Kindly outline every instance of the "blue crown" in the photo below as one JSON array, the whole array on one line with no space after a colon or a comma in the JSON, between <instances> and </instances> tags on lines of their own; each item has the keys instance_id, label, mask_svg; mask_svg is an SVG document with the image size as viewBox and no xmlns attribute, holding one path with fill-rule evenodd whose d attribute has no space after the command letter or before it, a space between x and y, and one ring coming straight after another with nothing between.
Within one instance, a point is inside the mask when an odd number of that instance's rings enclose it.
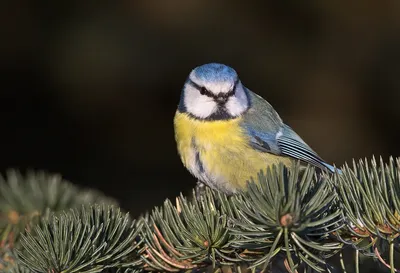
<instances>
[{"instance_id":1,"label":"blue crown","mask_svg":"<svg viewBox=\"0 0 400 273\"><path fill-rule=\"evenodd\" d=\"M223 81L229 82L233 82L237 79L237 75L236 71L232 68L223 64L215 63L208 63L210 64L205 64L197 67L193 70L194 74L195 77L201 80L209 82L225 82Z\"/></svg>"}]
</instances>

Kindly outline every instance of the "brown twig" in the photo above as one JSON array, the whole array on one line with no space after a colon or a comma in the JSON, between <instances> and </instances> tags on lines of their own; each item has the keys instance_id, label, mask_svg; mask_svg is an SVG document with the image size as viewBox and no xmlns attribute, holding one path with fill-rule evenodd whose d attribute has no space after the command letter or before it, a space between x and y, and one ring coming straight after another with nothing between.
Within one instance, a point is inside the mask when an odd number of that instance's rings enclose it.
<instances>
[{"instance_id":1,"label":"brown twig","mask_svg":"<svg viewBox=\"0 0 400 273\"><path fill-rule=\"evenodd\" d=\"M293 273L293 271L292 271L288 262L288 260L289 259L285 258L284 263L286 269L289 273ZM298 273L297 269L296 271L295 269L295 273Z\"/></svg>"},{"instance_id":2,"label":"brown twig","mask_svg":"<svg viewBox=\"0 0 400 273\"><path fill-rule=\"evenodd\" d=\"M190 259L189 259L185 261L179 261L169 256L164 250L160 243L160 241L167 247L169 251L170 251L179 257L181 257L184 255L177 251L169 244L168 243L162 235L158 228L154 225L154 230L156 234L153 234L153 241L155 244L157 249L150 247L147 248L146 251L149 256L151 260L155 261L154 259L155 257L151 254L153 253L162 260L168 265L174 266L175 268L184 269L191 269L199 267L197 266L199 265L194 265L192 264Z\"/></svg>"},{"instance_id":3,"label":"brown twig","mask_svg":"<svg viewBox=\"0 0 400 273\"><path fill-rule=\"evenodd\" d=\"M387 268L392 269L392 268L389 264L386 263L386 262L381 256L377 247L374 242L373 246L374 250L374 252L375 254L381 263L387 267ZM396 271L394 272L400 272L400 271L395 268L393 268Z\"/></svg>"},{"instance_id":4,"label":"brown twig","mask_svg":"<svg viewBox=\"0 0 400 273\"><path fill-rule=\"evenodd\" d=\"M147 253L152 261L158 263L160 267L161 267L167 270L167 271L171 271L176 272L182 269L186 270L188 269L192 269L198 267L188 263L180 263L174 260L170 259L170 257L166 257L154 249L146 249ZM167 264L160 264L155 258L152 254L151 252L152 252L163 261ZM174 266L176 268L174 268L170 266Z\"/></svg>"},{"instance_id":5,"label":"brown twig","mask_svg":"<svg viewBox=\"0 0 400 273\"><path fill-rule=\"evenodd\" d=\"M159 238L163 245L167 247L169 251L170 251L177 256L181 257L185 256L179 252L168 243L163 236L156 225L155 224L153 225L154 231L158 238Z\"/></svg>"}]
</instances>

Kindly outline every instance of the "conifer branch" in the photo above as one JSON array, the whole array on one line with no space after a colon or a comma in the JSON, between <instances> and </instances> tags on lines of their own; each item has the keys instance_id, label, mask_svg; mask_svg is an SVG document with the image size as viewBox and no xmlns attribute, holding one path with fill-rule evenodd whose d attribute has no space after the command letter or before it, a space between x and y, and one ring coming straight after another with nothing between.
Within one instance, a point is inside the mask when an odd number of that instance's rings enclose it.
<instances>
[{"instance_id":1,"label":"conifer branch","mask_svg":"<svg viewBox=\"0 0 400 273\"><path fill-rule=\"evenodd\" d=\"M202 196L196 196L191 200L181 195L174 204L168 200L146 216L134 221L114 206L84 205L88 202L102 202L107 199L90 191L89 199L80 199L78 187L66 200L54 202L50 194L63 198L58 192L71 190L74 186L63 188L61 181L51 190L45 186L55 182L47 176L35 176L31 180L19 177L15 186L11 180L0 182L0 195L15 195L11 198L0 201L3 220L0 231L2 242L0 265L7 266L7 272L22 273L50 272L54 273L85 272L122 273L135 273L141 271L185 272L202 271L222 272L223 268L230 268L232 272L241 272L241 266L250 267L254 273L265 269L271 272L331 272L330 257L340 252L342 269L346 270L342 250L349 246L356 249L356 273L360 269L358 262L361 257L372 257L396 273L394 265L395 255L399 250L400 220L400 161L391 159L389 163L363 160L353 164L352 168L346 165L341 172L333 175L319 174L310 166L302 170L298 164L290 170L281 165L268 168L266 172L260 172L256 179L250 180L246 191L230 196L211 190L207 188ZM28 231L13 241L10 231L23 222L22 227L28 227ZM26 217L29 224L19 220L33 211L40 211L33 217ZM16 258L11 242L17 243L20 249ZM38 192L42 192L41 198L48 199L35 204ZM22 201L24 193L29 201L26 209ZM16 211L18 217L13 216L12 211ZM76 208L67 211L68 206ZM82 206L78 211L76 205ZM3 261L9 257L8 263Z\"/></svg>"},{"instance_id":2,"label":"conifer branch","mask_svg":"<svg viewBox=\"0 0 400 273\"><path fill-rule=\"evenodd\" d=\"M332 179L332 183L336 186L339 197L340 203L342 205L346 221L346 229L337 233L338 238L346 244L350 245L364 255L376 257L381 263L390 268L392 272L396 272L394 265L394 250L400 247L400 160L391 158L388 164L384 164L381 157L379 163L373 158L370 163L365 159L357 162L353 161L353 169L346 164L341 175L335 175ZM382 258L383 253L389 252L389 263Z\"/></svg>"},{"instance_id":3,"label":"conifer branch","mask_svg":"<svg viewBox=\"0 0 400 273\"><path fill-rule=\"evenodd\" d=\"M203 268L208 266L219 267L226 265L234 265L235 262L240 262L228 244L231 238L231 236L227 228L230 214L227 196L217 192L206 189L204 195L199 199L195 198L191 201L182 196L177 198L175 207L168 199L162 208L155 208L147 220L141 235L144 239L146 243L146 254L142 256L146 269L151 270L175 272Z\"/></svg>"},{"instance_id":4,"label":"conifer branch","mask_svg":"<svg viewBox=\"0 0 400 273\"><path fill-rule=\"evenodd\" d=\"M264 270L274 256L284 253L289 267L294 272L301 262L321 273L326 266L325 259L333 255L341 249L342 243L336 240L332 233L343 227L343 214L336 204L337 197L332 186L324 179L317 177L313 168L309 167L303 174L299 173L300 165L289 171L282 165L268 170L266 175L260 173L257 183L253 180L248 186L248 191L230 197L208 190L201 201L195 198L190 202L182 196L177 199L177 207L169 201L165 202L163 208L153 210L142 236L146 243L146 254L143 258L149 269L173 272L181 270L198 269L211 265L215 267L245 263L253 268L261 266Z\"/></svg>"},{"instance_id":5,"label":"conifer branch","mask_svg":"<svg viewBox=\"0 0 400 273\"><path fill-rule=\"evenodd\" d=\"M85 272L90 273L101 272L105 269L110 268L116 269L137 266L141 263L138 257L140 242L135 241L141 226L140 222L131 221L128 215L113 207L96 205L89 207L84 207L80 210L75 209L57 216L53 215L47 220L43 219L32 231L21 235L21 245L23 250L17 252L21 263L35 272L49 272L62 273Z\"/></svg>"},{"instance_id":6,"label":"conifer branch","mask_svg":"<svg viewBox=\"0 0 400 273\"><path fill-rule=\"evenodd\" d=\"M21 267L12 268L12 265L17 264L15 255L11 255L15 247L18 246L20 233L25 230L29 230L38 223L39 219L48 217L50 212L56 213L73 208L78 208L83 205L98 203L111 204L117 204L116 201L95 190L89 189L82 189L63 179L57 174L50 174L43 171L34 172L30 170L25 176L15 170L9 170L5 178L0 175L0 268L8 268L12 272L28 272Z\"/></svg>"},{"instance_id":7,"label":"conifer branch","mask_svg":"<svg viewBox=\"0 0 400 273\"><path fill-rule=\"evenodd\" d=\"M262 171L258 177L258 182L252 180L248 187L248 191L241 195L233 197L235 208L240 216L233 220L232 233L236 235L235 239L232 243L232 247L245 249L251 251L259 251L258 255L247 256L246 259L252 268L260 266L264 269L277 254L283 254L289 271L294 272L303 264L318 272L324 271L327 266L326 259L340 250L342 244L333 238L331 234L343 227L343 213L337 205L337 196L327 180L317 175L312 167L308 167L303 173L298 165L289 171L281 164L267 170L266 176Z\"/></svg>"},{"instance_id":8,"label":"conifer branch","mask_svg":"<svg viewBox=\"0 0 400 273\"><path fill-rule=\"evenodd\" d=\"M49 174L42 171L34 172L30 170L25 177L15 170L9 170L5 179L0 174L0 233L2 235L0 244L13 244L18 238L19 232L30 226L34 223L48 210L55 212L59 212L73 208L78 208L82 205L87 204L101 203L110 204L118 204L115 200L104 196L103 194L95 190L90 189L82 189L63 179L57 174Z\"/></svg>"}]
</instances>

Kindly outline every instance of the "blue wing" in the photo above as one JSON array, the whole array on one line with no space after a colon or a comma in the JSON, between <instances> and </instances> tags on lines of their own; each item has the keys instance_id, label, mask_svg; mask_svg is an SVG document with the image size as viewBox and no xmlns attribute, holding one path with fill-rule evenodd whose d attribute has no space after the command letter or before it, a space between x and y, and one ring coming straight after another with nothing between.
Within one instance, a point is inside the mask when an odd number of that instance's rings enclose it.
<instances>
[{"instance_id":1,"label":"blue wing","mask_svg":"<svg viewBox=\"0 0 400 273\"><path fill-rule=\"evenodd\" d=\"M335 168L327 163L314 151L287 125L283 125L282 130L277 135L276 141L279 148L280 148L281 154L289 156L303 161L311 164L321 168L326 168L332 172L334 172Z\"/></svg>"},{"instance_id":2,"label":"blue wing","mask_svg":"<svg viewBox=\"0 0 400 273\"><path fill-rule=\"evenodd\" d=\"M250 136L250 145L254 148L266 152L272 153L278 155L283 155L298 159L302 161L318 167L322 169L327 169L332 172L334 172L335 168L327 163L314 151L287 125L283 124L279 131L276 133L270 134L258 131L257 131L252 128L247 127L247 131Z\"/></svg>"},{"instance_id":3,"label":"blue wing","mask_svg":"<svg viewBox=\"0 0 400 273\"><path fill-rule=\"evenodd\" d=\"M280 117L269 103L259 96L249 90L252 107L243 116L242 126L246 131L250 138L250 144L253 148L264 152L268 152L273 154L287 156L309 163L322 169L327 169L334 172L335 168L322 160L317 153L310 148L293 129L283 123Z\"/></svg>"}]
</instances>

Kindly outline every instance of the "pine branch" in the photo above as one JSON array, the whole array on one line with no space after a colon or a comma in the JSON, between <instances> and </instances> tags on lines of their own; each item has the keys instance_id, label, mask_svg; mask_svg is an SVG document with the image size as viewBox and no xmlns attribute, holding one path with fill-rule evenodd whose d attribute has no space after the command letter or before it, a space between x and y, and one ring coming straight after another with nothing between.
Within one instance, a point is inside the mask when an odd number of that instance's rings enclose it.
<instances>
[{"instance_id":1,"label":"pine branch","mask_svg":"<svg viewBox=\"0 0 400 273\"><path fill-rule=\"evenodd\" d=\"M347 220L346 229L337 233L338 238L346 244L351 246L357 250L357 260L359 253L377 258L383 264L394 272L394 250L399 250L400 242L399 238L400 232L400 159L395 160L390 158L389 164L384 164L381 157L379 164L373 157L371 164L366 160L355 163L354 160L352 169L346 164L343 175L336 175L333 179L333 184L337 185L337 190L345 216ZM389 257L390 261L388 263L381 257L384 252L389 252Z\"/></svg>"},{"instance_id":2,"label":"pine branch","mask_svg":"<svg viewBox=\"0 0 400 273\"><path fill-rule=\"evenodd\" d=\"M31 227L38 223L39 219L48 217L50 212L56 213L73 208L78 208L85 204L101 203L108 204L117 204L114 200L105 196L96 190L82 189L61 178L61 176L56 174L49 174L42 171L36 172L30 171L24 176L17 171L13 170L9 170L5 179L0 174L0 268L7 268L8 272L29 272L20 266L12 267L18 264L14 255L9 254L13 252L14 246L18 245L20 232L26 229L29 231Z\"/></svg>"},{"instance_id":3,"label":"pine branch","mask_svg":"<svg viewBox=\"0 0 400 273\"><path fill-rule=\"evenodd\" d=\"M166 271L173 272L203 268L211 264L214 266L232 265L236 262L241 262L235 255L234 251L230 248L228 243L232 237L229 233L228 228L228 219L231 214L229 202L227 196L217 192L206 189L205 194L200 202L196 197L189 201L183 196L177 198L177 204L176 208L168 199L162 208L155 208L152 213L149 219L145 220L146 225L141 234L147 244L146 253L142 257L145 263L145 269L149 270Z\"/></svg>"},{"instance_id":4,"label":"pine branch","mask_svg":"<svg viewBox=\"0 0 400 273\"><path fill-rule=\"evenodd\" d=\"M326 266L325 259L339 251L342 245L330 234L344 226L342 212L336 205L337 197L333 189L327 181L316 176L314 169L308 168L300 175L299 165L290 172L282 165L268 170L267 175L261 173L258 178L258 183L249 183L248 191L229 198L223 194L207 190L203 200L199 201L195 198L190 202L182 196L178 198L176 207L167 200L162 209L155 209L146 223L146 229L142 235L147 245L146 254L143 258L148 269L167 271L171 272L205 267L209 265L216 266L246 264L253 268L260 266L265 269L273 257L283 252L289 268L294 272L301 262L306 264L318 272L322 272Z\"/></svg>"},{"instance_id":5,"label":"pine branch","mask_svg":"<svg viewBox=\"0 0 400 273\"><path fill-rule=\"evenodd\" d=\"M11 245L12 248L14 243L18 239L18 235L20 231L31 226L48 210L55 212L59 212L73 208L78 208L84 204L104 203L107 204L116 204L116 200L106 197L101 193L95 190L90 189L82 189L63 179L57 174L49 174L42 171L37 172L29 171L25 177L15 170L9 170L5 179L0 174L0 234L2 235L0 245Z\"/></svg>"},{"instance_id":6,"label":"pine branch","mask_svg":"<svg viewBox=\"0 0 400 273\"><path fill-rule=\"evenodd\" d=\"M304 172L300 173L299 165L289 171L281 165L267 170L267 174L260 173L258 177L258 183L251 183L246 193L233 199L237 211L240 216L235 220L231 230L236 236L232 246L253 251L259 251L259 255L247 255L245 260L249 262L252 268L259 266L266 267L274 256L280 253L285 255L285 259L288 269L293 272L303 263L318 272L324 271L327 266L325 260L336 253L341 249L341 243L337 242L330 234L343 227L343 213L337 205L337 197L333 189L326 179L317 175L312 167L308 167Z\"/></svg>"},{"instance_id":7,"label":"pine branch","mask_svg":"<svg viewBox=\"0 0 400 273\"><path fill-rule=\"evenodd\" d=\"M270 168L249 182L247 191L230 196L208 189L201 197L190 200L182 196L178 197L175 204L167 200L162 207L153 209L151 213L135 222L128 220L127 216L116 209L97 206L88 207L59 214L41 214L41 222L19 239L21 245L20 260L16 260L18 266L25 266L34 272L84 272L125 273L142 271L187 272L200 271L221 272L228 268L232 272L242 272L241 266L250 267L254 273L265 269L271 272L332 272L332 266L328 259L337 253L350 246L356 249L356 272L359 272L358 262L360 252L380 261L394 273L394 253L399 250L400 220L400 162L391 159L389 164L361 161L350 169L346 164L340 175L317 174L311 166L301 171L299 164L290 170L281 165ZM390 257L383 256L387 251Z\"/></svg>"},{"instance_id":8,"label":"pine branch","mask_svg":"<svg viewBox=\"0 0 400 273\"><path fill-rule=\"evenodd\" d=\"M138 266L140 262L138 257L140 242L135 242L138 232L141 228L141 222L131 221L128 215L113 207L96 205L89 207L84 207L80 210L73 210L63 213L59 216L53 215L47 220L43 219L32 231L21 235L21 245L23 250L18 252L20 262L34 272L61 272L65 273L80 272L92 273L101 272L109 267L115 269Z\"/></svg>"}]
</instances>

